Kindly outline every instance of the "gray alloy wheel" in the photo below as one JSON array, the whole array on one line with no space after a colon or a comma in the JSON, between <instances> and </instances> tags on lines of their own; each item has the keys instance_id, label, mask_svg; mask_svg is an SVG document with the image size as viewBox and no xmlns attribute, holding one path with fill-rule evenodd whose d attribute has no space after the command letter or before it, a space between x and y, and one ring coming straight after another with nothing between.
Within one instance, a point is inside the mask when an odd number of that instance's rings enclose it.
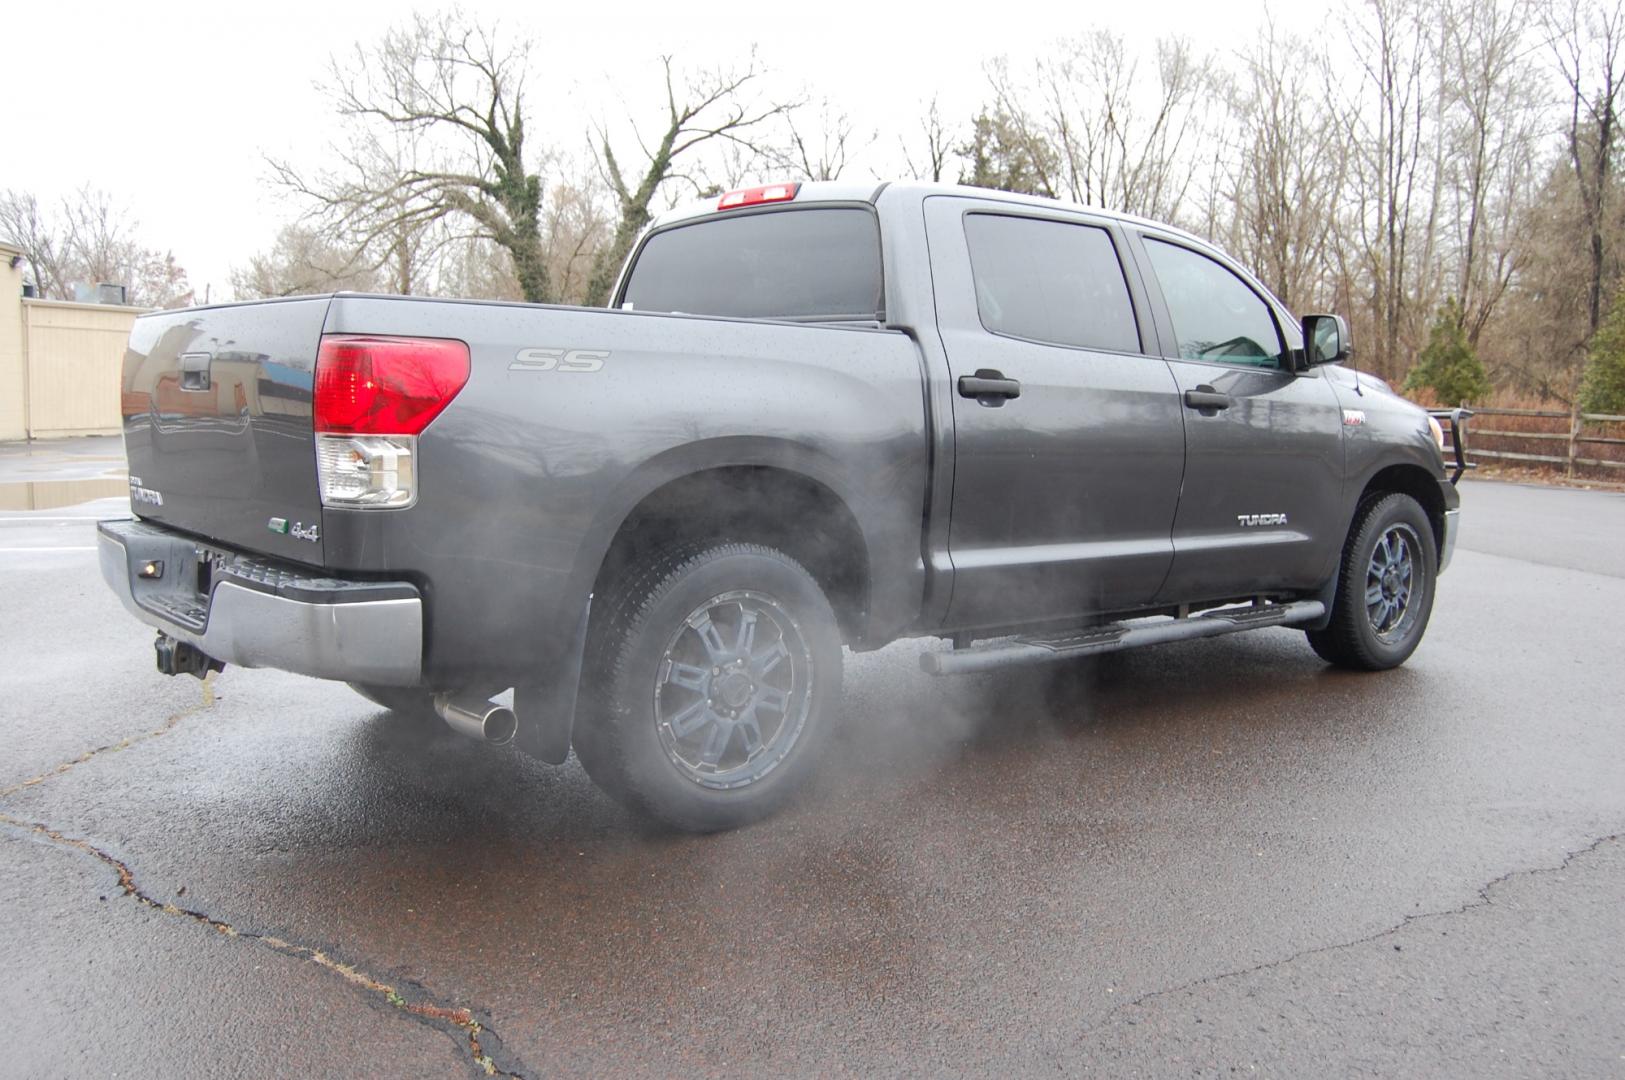
<instances>
[{"instance_id":1,"label":"gray alloy wheel","mask_svg":"<svg viewBox=\"0 0 1625 1080\"><path fill-rule=\"evenodd\" d=\"M792 558L759 544L701 540L674 546L619 574L595 600L573 745L591 779L627 807L684 830L711 831L747 824L771 813L810 775L840 705L842 646L835 615L814 578Z\"/></svg>"},{"instance_id":2,"label":"gray alloy wheel","mask_svg":"<svg viewBox=\"0 0 1625 1080\"><path fill-rule=\"evenodd\" d=\"M1334 665L1359 670L1382 670L1402 664L1420 643L1431 614L1437 569L1437 553L1431 524L1423 507L1409 495L1389 492L1365 500L1358 509L1345 545L1328 625L1322 629L1306 631L1310 645L1321 658Z\"/></svg>"},{"instance_id":3,"label":"gray alloy wheel","mask_svg":"<svg viewBox=\"0 0 1625 1080\"><path fill-rule=\"evenodd\" d=\"M1417 613L1412 604L1421 540L1409 525L1402 522L1388 527L1377 540L1367 567L1365 601L1371 626L1380 639L1389 642L1402 638Z\"/></svg>"},{"instance_id":4,"label":"gray alloy wheel","mask_svg":"<svg viewBox=\"0 0 1625 1080\"><path fill-rule=\"evenodd\" d=\"M791 753L807 721L815 665L810 649L794 619L774 598L743 589L715 596L694 609L669 640L655 678L655 720L661 744L672 764L692 781L705 787L725 789L748 785L765 777Z\"/></svg>"}]
</instances>

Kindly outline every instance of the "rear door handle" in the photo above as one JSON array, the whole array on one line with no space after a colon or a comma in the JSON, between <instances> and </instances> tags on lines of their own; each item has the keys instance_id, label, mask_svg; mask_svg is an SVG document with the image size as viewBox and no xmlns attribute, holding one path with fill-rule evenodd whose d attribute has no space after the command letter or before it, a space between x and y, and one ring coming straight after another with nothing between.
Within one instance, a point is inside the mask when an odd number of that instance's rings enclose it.
<instances>
[{"instance_id":1,"label":"rear door handle","mask_svg":"<svg viewBox=\"0 0 1625 1080\"><path fill-rule=\"evenodd\" d=\"M1227 409L1233 404L1233 398L1228 394L1215 391L1212 386L1202 385L1184 392L1184 404L1189 408L1196 409L1205 413Z\"/></svg>"},{"instance_id":2,"label":"rear door handle","mask_svg":"<svg viewBox=\"0 0 1625 1080\"><path fill-rule=\"evenodd\" d=\"M977 400L983 405L996 407L1002 404L1004 399L1019 398L1022 389L1018 380L1005 378L1001 372L991 369L978 369L974 375L959 377L957 385L960 396Z\"/></svg>"}]
</instances>

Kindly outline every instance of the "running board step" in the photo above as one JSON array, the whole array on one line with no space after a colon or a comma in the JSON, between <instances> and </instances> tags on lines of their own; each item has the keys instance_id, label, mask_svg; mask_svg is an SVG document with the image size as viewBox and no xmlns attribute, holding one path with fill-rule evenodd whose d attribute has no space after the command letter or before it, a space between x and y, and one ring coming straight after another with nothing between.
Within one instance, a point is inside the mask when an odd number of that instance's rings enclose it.
<instances>
[{"instance_id":1,"label":"running board step","mask_svg":"<svg viewBox=\"0 0 1625 1080\"><path fill-rule=\"evenodd\" d=\"M1265 627L1295 625L1314 621L1324 616L1326 609L1321 600L1225 609L1181 619L1170 618L1118 623L1042 635L1026 635L944 652L927 652L920 655L921 670L934 675L953 675L981 672L997 668L1054 662L1080 656L1101 654L1147 645L1228 634Z\"/></svg>"}]
</instances>

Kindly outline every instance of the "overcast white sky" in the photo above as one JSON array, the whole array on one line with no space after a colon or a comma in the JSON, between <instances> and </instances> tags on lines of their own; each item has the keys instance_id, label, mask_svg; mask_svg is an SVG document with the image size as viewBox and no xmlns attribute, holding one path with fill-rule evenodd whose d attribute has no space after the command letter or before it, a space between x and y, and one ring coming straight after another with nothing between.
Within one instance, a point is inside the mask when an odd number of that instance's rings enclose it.
<instances>
[{"instance_id":1,"label":"overcast white sky","mask_svg":"<svg viewBox=\"0 0 1625 1080\"><path fill-rule=\"evenodd\" d=\"M0 112L0 188L21 188L50 200L87 182L105 188L138 217L144 243L173 250L199 290L225 295L229 268L269 245L278 226L297 213L266 181L266 154L316 166L339 131L331 108L314 86L333 55L405 18L411 7L395 2L328 3L107 5L33 2L11 4L4 17L7 104ZM746 56L752 46L782 84L801 87L881 131L916 131L921 102L938 95L945 119L968 118L985 96L984 62L1002 53L1017 62L1047 51L1054 39L1105 24L1146 48L1161 33L1181 33L1203 48L1223 52L1243 45L1264 19L1264 0L1133 0L1127 3L924 5L893 8L871 2L669 4L612 0L561 11L553 5L471 1L462 9L535 38L527 111L537 136L585 155L587 129L596 118L618 119L651 98L662 53L699 66ZM1301 0L1272 5L1282 30L1306 31L1322 18L1333 0ZM885 133L870 156L881 171L897 142Z\"/></svg>"}]
</instances>

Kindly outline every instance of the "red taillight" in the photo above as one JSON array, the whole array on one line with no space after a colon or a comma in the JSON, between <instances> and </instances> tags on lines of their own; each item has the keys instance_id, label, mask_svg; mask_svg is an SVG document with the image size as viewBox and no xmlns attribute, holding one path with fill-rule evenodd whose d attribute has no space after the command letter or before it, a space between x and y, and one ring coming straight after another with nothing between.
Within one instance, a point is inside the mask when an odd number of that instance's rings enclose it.
<instances>
[{"instance_id":1,"label":"red taillight","mask_svg":"<svg viewBox=\"0 0 1625 1080\"><path fill-rule=\"evenodd\" d=\"M731 191L721 196L717 206L718 211L761 204L794 200L801 184L797 182L762 186Z\"/></svg>"},{"instance_id":2,"label":"red taillight","mask_svg":"<svg viewBox=\"0 0 1625 1080\"><path fill-rule=\"evenodd\" d=\"M326 433L418 435L467 383L470 367L468 345L458 340L332 335L322 337L314 379L314 418L316 431Z\"/></svg>"}]
</instances>

